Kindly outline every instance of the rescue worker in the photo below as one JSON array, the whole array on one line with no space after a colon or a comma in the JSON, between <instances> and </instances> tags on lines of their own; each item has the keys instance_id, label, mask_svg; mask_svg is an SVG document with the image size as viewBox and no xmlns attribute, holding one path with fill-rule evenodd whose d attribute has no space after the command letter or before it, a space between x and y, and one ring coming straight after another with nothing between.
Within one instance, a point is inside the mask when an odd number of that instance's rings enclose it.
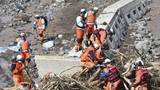
<instances>
[{"instance_id":1,"label":"rescue worker","mask_svg":"<svg viewBox=\"0 0 160 90\"><path fill-rule=\"evenodd\" d=\"M150 83L149 82L151 78L151 76L148 71L148 70L143 67L144 66L144 62L141 60L137 60L135 63L136 66L135 79L131 86L134 87L134 90L150 90L150 84L149 86Z\"/></svg>"},{"instance_id":2,"label":"rescue worker","mask_svg":"<svg viewBox=\"0 0 160 90\"><path fill-rule=\"evenodd\" d=\"M103 65L104 63L104 68L102 72L100 74L100 79L105 78L107 78L104 88L104 90L125 90L125 88L124 88L122 80L120 79L120 75L119 71L115 65L113 65L111 60L107 58L107 59L104 60Z\"/></svg>"},{"instance_id":3,"label":"rescue worker","mask_svg":"<svg viewBox=\"0 0 160 90\"><path fill-rule=\"evenodd\" d=\"M96 43L97 44L102 48L105 48L106 46L106 45L107 31L104 29L101 28L94 30L93 33L90 38L91 43L94 44Z\"/></svg>"},{"instance_id":4,"label":"rescue worker","mask_svg":"<svg viewBox=\"0 0 160 90\"><path fill-rule=\"evenodd\" d=\"M87 24L86 28L87 32L86 30L86 36L88 39L88 41L90 37L94 30L94 26L95 27L97 28L96 17L97 11L98 13L98 9L99 8L95 7L91 9L87 12L86 23Z\"/></svg>"},{"instance_id":5,"label":"rescue worker","mask_svg":"<svg viewBox=\"0 0 160 90\"><path fill-rule=\"evenodd\" d=\"M44 16L36 15L35 16L36 21L34 23L33 27L36 31L37 29L38 39L40 40L41 44L43 44L45 35L44 35L46 31L48 21L47 20Z\"/></svg>"},{"instance_id":6,"label":"rescue worker","mask_svg":"<svg viewBox=\"0 0 160 90\"><path fill-rule=\"evenodd\" d=\"M86 10L85 9L81 9L80 11L80 15L76 17L76 46L75 50L78 51L81 49L82 49L82 43L84 35L85 27L86 29L85 18Z\"/></svg>"},{"instance_id":7,"label":"rescue worker","mask_svg":"<svg viewBox=\"0 0 160 90\"><path fill-rule=\"evenodd\" d=\"M96 64L102 60L103 60L104 56L103 52L102 51L99 47L98 45L92 46L91 44L90 46L86 48L81 52L83 52L80 57L81 61L81 65L83 69L85 68L92 69Z\"/></svg>"},{"instance_id":8,"label":"rescue worker","mask_svg":"<svg viewBox=\"0 0 160 90\"><path fill-rule=\"evenodd\" d=\"M21 55L17 55L17 57L12 58L11 62L12 61L11 67L11 71L13 76L13 79L15 86L20 86L23 81L24 83L24 79L23 72L24 66L23 62L22 57Z\"/></svg>"},{"instance_id":9,"label":"rescue worker","mask_svg":"<svg viewBox=\"0 0 160 90\"><path fill-rule=\"evenodd\" d=\"M81 61L82 70L83 69L87 68L88 69L92 69L95 65L96 58L95 49L95 48L91 46L86 48L83 50L83 52L80 57Z\"/></svg>"},{"instance_id":10,"label":"rescue worker","mask_svg":"<svg viewBox=\"0 0 160 90\"><path fill-rule=\"evenodd\" d=\"M31 55L31 47L29 46L31 46L28 40L27 41L26 34L24 33L22 33L18 36L20 36L20 41L18 42L19 48L20 46L19 52L20 50L20 54L25 61L25 65L28 65L30 61Z\"/></svg>"}]
</instances>

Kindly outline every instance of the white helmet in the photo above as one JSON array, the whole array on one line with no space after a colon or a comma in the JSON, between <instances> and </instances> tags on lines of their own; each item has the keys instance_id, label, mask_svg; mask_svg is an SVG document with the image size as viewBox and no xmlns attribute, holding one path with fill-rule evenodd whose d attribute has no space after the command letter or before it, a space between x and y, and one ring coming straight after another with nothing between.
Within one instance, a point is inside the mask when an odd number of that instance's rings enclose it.
<instances>
[{"instance_id":1,"label":"white helmet","mask_svg":"<svg viewBox=\"0 0 160 90\"><path fill-rule=\"evenodd\" d=\"M111 60L107 58L107 59L104 60L103 64L106 64L111 62Z\"/></svg>"},{"instance_id":2,"label":"white helmet","mask_svg":"<svg viewBox=\"0 0 160 90\"><path fill-rule=\"evenodd\" d=\"M85 13L86 11L87 10L83 8L79 11L82 13Z\"/></svg>"},{"instance_id":3,"label":"white helmet","mask_svg":"<svg viewBox=\"0 0 160 90\"><path fill-rule=\"evenodd\" d=\"M23 37L25 36L25 33L20 33L20 36Z\"/></svg>"},{"instance_id":4,"label":"white helmet","mask_svg":"<svg viewBox=\"0 0 160 90\"><path fill-rule=\"evenodd\" d=\"M98 49L99 47L100 46L96 43L93 44L94 48Z\"/></svg>"},{"instance_id":5,"label":"white helmet","mask_svg":"<svg viewBox=\"0 0 160 90\"><path fill-rule=\"evenodd\" d=\"M94 7L93 9L94 11L98 11L98 7Z\"/></svg>"},{"instance_id":6,"label":"white helmet","mask_svg":"<svg viewBox=\"0 0 160 90\"><path fill-rule=\"evenodd\" d=\"M41 16L37 14L36 16L35 14L35 18L37 18Z\"/></svg>"},{"instance_id":7,"label":"white helmet","mask_svg":"<svg viewBox=\"0 0 160 90\"><path fill-rule=\"evenodd\" d=\"M16 59L18 60L16 61L22 60L22 56L21 55L17 55Z\"/></svg>"},{"instance_id":8,"label":"white helmet","mask_svg":"<svg viewBox=\"0 0 160 90\"><path fill-rule=\"evenodd\" d=\"M143 67L144 63L141 58L142 57L138 57L136 61L135 60L135 65L142 65Z\"/></svg>"}]
</instances>

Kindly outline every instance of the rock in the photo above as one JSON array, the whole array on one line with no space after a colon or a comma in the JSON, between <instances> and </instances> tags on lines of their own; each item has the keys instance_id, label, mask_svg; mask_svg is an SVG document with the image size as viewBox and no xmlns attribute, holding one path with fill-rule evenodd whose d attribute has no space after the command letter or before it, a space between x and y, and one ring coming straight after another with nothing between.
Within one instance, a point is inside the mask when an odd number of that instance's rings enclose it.
<instances>
[{"instance_id":1,"label":"rock","mask_svg":"<svg viewBox=\"0 0 160 90\"><path fill-rule=\"evenodd\" d=\"M13 41L9 43L9 46L13 46L17 45L17 42Z\"/></svg>"},{"instance_id":2,"label":"rock","mask_svg":"<svg viewBox=\"0 0 160 90\"><path fill-rule=\"evenodd\" d=\"M66 45L66 44L70 42L67 40L62 40L62 44Z\"/></svg>"},{"instance_id":3,"label":"rock","mask_svg":"<svg viewBox=\"0 0 160 90\"><path fill-rule=\"evenodd\" d=\"M54 46L54 41L47 41L49 42L45 42L42 46L47 49L48 49Z\"/></svg>"},{"instance_id":4,"label":"rock","mask_svg":"<svg viewBox=\"0 0 160 90\"><path fill-rule=\"evenodd\" d=\"M63 34L59 34L58 37L58 39L62 39L63 38Z\"/></svg>"},{"instance_id":5,"label":"rock","mask_svg":"<svg viewBox=\"0 0 160 90\"><path fill-rule=\"evenodd\" d=\"M7 26L12 27L14 25L11 23Z\"/></svg>"},{"instance_id":6,"label":"rock","mask_svg":"<svg viewBox=\"0 0 160 90\"><path fill-rule=\"evenodd\" d=\"M15 8L18 10L24 10L25 8L22 4L18 3L15 3Z\"/></svg>"},{"instance_id":7,"label":"rock","mask_svg":"<svg viewBox=\"0 0 160 90\"><path fill-rule=\"evenodd\" d=\"M13 21L20 21L29 22L30 17L27 15L18 15L16 16L15 16Z\"/></svg>"},{"instance_id":8,"label":"rock","mask_svg":"<svg viewBox=\"0 0 160 90\"><path fill-rule=\"evenodd\" d=\"M56 39L54 43L55 45L59 45L61 42L61 40L57 39Z\"/></svg>"},{"instance_id":9,"label":"rock","mask_svg":"<svg viewBox=\"0 0 160 90\"><path fill-rule=\"evenodd\" d=\"M151 45L150 41L146 39L143 41L135 41L135 45L134 43L136 49L142 51L143 50L148 51Z\"/></svg>"},{"instance_id":10,"label":"rock","mask_svg":"<svg viewBox=\"0 0 160 90\"><path fill-rule=\"evenodd\" d=\"M151 17L145 17L144 20L149 21L151 21Z\"/></svg>"},{"instance_id":11,"label":"rock","mask_svg":"<svg viewBox=\"0 0 160 90\"><path fill-rule=\"evenodd\" d=\"M56 0L56 2L61 3L63 2L64 4L65 0Z\"/></svg>"}]
</instances>

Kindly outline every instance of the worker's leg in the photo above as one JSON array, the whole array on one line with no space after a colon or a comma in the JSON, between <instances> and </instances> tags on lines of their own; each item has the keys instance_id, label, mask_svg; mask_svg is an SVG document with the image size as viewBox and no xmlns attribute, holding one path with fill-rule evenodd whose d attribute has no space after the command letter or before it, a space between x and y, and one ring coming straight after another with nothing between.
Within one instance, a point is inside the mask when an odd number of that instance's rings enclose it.
<instances>
[{"instance_id":1,"label":"worker's leg","mask_svg":"<svg viewBox=\"0 0 160 90\"><path fill-rule=\"evenodd\" d=\"M44 34L43 30L38 30L38 39L39 39L42 46L44 39Z\"/></svg>"},{"instance_id":2,"label":"worker's leg","mask_svg":"<svg viewBox=\"0 0 160 90\"><path fill-rule=\"evenodd\" d=\"M17 76L16 74L14 77L13 75L13 80L16 86L22 85L21 84L21 82L24 82L24 78L21 76Z\"/></svg>"},{"instance_id":3,"label":"worker's leg","mask_svg":"<svg viewBox=\"0 0 160 90\"><path fill-rule=\"evenodd\" d=\"M80 29L77 29L76 32L76 51L79 51L82 47L82 43L84 34L84 30Z\"/></svg>"},{"instance_id":4,"label":"worker's leg","mask_svg":"<svg viewBox=\"0 0 160 90\"><path fill-rule=\"evenodd\" d=\"M104 48L105 48L106 44L105 46L106 42L107 35L106 31L101 31L99 32L100 36L100 40L102 44L101 47Z\"/></svg>"}]
</instances>

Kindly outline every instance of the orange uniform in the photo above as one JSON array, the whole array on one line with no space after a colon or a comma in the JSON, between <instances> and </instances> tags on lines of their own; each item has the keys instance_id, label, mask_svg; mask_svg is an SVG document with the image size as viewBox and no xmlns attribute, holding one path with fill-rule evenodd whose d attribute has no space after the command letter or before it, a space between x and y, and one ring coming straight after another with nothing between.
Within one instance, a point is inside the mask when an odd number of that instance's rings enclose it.
<instances>
[{"instance_id":1,"label":"orange uniform","mask_svg":"<svg viewBox=\"0 0 160 90\"><path fill-rule=\"evenodd\" d=\"M102 60L104 56L102 55L104 55L101 49L99 48L100 49L96 50L96 59L97 61Z\"/></svg>"},{"instance_id":2,"label":"orange uniform","mask_svg":"<svg viewBox=\"0 0 160 90\"><path fill-rule=\"evenodd\" d=\"M84 19L82 16L77 16L76 21L76 50L79 51L80 49L81 47L82 49L82 43L84 35L85 26Z\"/></svg>"},{"instance_id":3,"label":"orange uniform","mask_svg":"<svg viewBox=\"0 0 160 90\"><path fill-rule=\"evenodd\" d=\"M43 18L40 17L37 21L37 32L39 36L39 41L40 39L42 45L44 38L45 25L45 22Z\"/></svg>"},{"instance_id":4,"label":"orange uniform","mask_svg":"<svg viewBox=\"0 0 160 90\"><path fill-rule=\"evenodd\" d=\"M29 60L31 56L29 51L30 47L28 40L24 40L26 41L22 40L20 44L21 48L21 52L20 53L23 58L23 59L28 60Z\"/></svg>"},{"instance_id":5,"label":"orange uniform","mask_svg":"<svg viewBox=\"0 0 160 90\"><path fill-rule=\"evenodd\" d=\"M86 20L87 28L86 26L87 31L87 35L88 33L87 38L89 39L91 34L92 34L94 30L94 26L96 23L96 14L95 16L94 11L90 10L89 12L88 10L88 14Z\"/></svg>"},{"instance_id":6,"label":"orange uniform","mask_svg":"<svg viewBox=\"0 0 160 90\"><path fill-rule=\"evenodd\" d=\"M23 69L24 67L22 62L16 62L16 65L13 71L12 72L13 76L13 80L16 86L17 85L21 85L22 82L24 82Z\"/></svg>"},{"instance_id":7,"label":"orange uniform","mask_svg":"<svg viewBox=\"0 0 160 90\"><path fill-rule=\"evenodd\" d=\"M94 31L92 36L91 36L90 40L92 43L92 44L96 43L97 44L102 48L104 48L106 46L106 42L105 41L107 37L107 33L106 30L99 28L101 29L98 29Z\"/></svg>"},{"instance_id":8,"label":"orange uniform","mask_svg":"<svg viewBox=\"0 0 160 90\"><path fill-rule=\"evenodd\" d=\"M82 53L80 57L81 61L81 66L85 68L87 67L88 68L92 68L95 64L96 58L95 49L93 47L89 47L85 49L83 53Z\"/></svg>"},{"instance_id":9,"label":"orange uniform","mask_svg":"<svg viewBox=\"0 0 160 90\"><path fill-rule=\"evenodd\" d=\"M133 85L135 88L135 90L149 90L148 85L148 84L150 77L149 73L146 69L142 68L140 68L136 70L136 75L135 80L133 84Z\"/></svg>"},{"instance_id":10,"label":"orange uniform","mask_svg":"<svg viewBox=\"0 0 160 90\"><path fill-rule=\"evenodd\" d=\"M124 90L122 86L121 88L122 84L122 81L121 81L118 69L117 70L116 66L112 65L112 66L108 68L110 69L106 69L107 71L105 72L108 72L108 80L106 81L106 85L104 86L104 90Z\"/></svg>"}]
</instances>

